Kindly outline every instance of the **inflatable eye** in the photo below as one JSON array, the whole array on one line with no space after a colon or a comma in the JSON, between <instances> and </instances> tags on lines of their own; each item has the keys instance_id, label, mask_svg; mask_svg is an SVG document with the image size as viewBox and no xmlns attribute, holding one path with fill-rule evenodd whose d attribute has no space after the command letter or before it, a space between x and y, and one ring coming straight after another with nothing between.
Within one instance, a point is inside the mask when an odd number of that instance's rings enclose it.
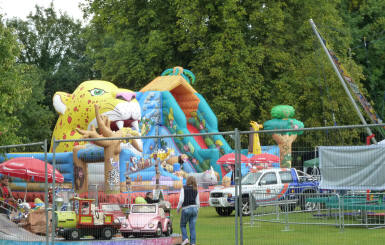
<instances>
[{"instance_id":1,"label":"inflatable eye","mask_svg":"<svg viewBox=\"0 0 385 245\"><path fill-rule=\"evenodd\" d=\"M95 88L91 90L88 91L90 92L92 96L100 96L104 94L106 92L102 89Z\"/></svg>"}]
</instances>

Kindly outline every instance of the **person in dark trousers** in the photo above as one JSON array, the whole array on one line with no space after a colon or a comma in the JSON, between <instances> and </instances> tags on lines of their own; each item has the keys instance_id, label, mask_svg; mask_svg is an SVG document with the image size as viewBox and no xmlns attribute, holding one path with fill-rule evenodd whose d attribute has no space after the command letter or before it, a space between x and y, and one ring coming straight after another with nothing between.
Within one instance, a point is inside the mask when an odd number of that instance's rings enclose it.
<instances>
[{"instance_id":1,"label":"person in dark trousers","mask_svg":"<svg viewBox=\"0 0 385 245\"><path fill-rule=\"evenodd\" d=\"M188 176L185 187L181 187L179 200L177 208L178 214L182 210L181 214L180 225L181 230L182 234L182 245L189 244L189 239L188 239L186 226L189 222L190 238L191 245L196 245L196 231L195 227L198 214L198 210L200 206L199 196L198 191L196 179L192 176Z\"/></svg>"},{"instance_id":2,"label":"person in dark trousers","mask_svg":"<svg viewBox=\"0 0 385 245\"><path fill-rule=\"evenodd\" d=\"M235 165L230 165L230 168L232 172L231 175L231 185L235 185Z\"/></svg>"},{"instance_id":3,"label":"person in dark trousers","mask_svg":"<svg viewBox=\"0 0 385 245\"><path fill-rule=\"evenodd\" d=\"M5 175L2 175L0 179L0 213L7 214L9 215L11 209L15 207L12 207L15 205L16 201L12 194L11 190L9 186L9 176Z\"/></svg>"}]
</instances>

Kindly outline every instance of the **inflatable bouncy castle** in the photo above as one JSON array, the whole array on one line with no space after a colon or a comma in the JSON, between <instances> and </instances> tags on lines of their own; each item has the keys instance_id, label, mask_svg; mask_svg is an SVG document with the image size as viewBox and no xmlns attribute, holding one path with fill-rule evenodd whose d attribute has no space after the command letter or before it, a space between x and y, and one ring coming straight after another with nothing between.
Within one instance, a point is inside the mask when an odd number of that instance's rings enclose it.
<instances>
[{"instance_id":1,"label":"inflatable bouncy castle","mask_svg":"<svg viewBox=\"0 0 385 245\"><path fill-rule=\"evenodd\" d=\"M203 182L214 183L222 178L221 167L215 163L219 157L233 151L227 142L221 135L154 138L136 139L120 143L116 154L108 155L106 146L85 141L54 143L54 140L65 140L89 138L94 134L99 137L109 137L180 135L187 135L195 133L209 133L218 132L218 123L215 115L206 101L192 86L195 80L194 76L191 72L180 67L176 67L165 71L162 75L156 78L138 92L120 88L109 82L97 80L82 82L72 93L56 92L53 98L53 105L59 116L53 134L48 161L52 163L54 150L55 154L56 168L64 175L64 185L74 189L79 193L87 192L88 185L110 186L112 193L126 192L126 179L130 179L132 184L150 185L155 183L155 165L160 164L160 181L162 185L178 188L182 185L184 177L190 174L200 174L197 178ZM104 133L100 132L101 127L98 123L96 109L97 105L100 117L108 119L109 129ZM28 183L28 190L44 190L43 185L39 183ZM32 153L33 157L44 160L44 153ZM24 154L9 154L6 158L22 157ZM15 182L13 187L23 189Z\"/></svg>"}]
</instances>

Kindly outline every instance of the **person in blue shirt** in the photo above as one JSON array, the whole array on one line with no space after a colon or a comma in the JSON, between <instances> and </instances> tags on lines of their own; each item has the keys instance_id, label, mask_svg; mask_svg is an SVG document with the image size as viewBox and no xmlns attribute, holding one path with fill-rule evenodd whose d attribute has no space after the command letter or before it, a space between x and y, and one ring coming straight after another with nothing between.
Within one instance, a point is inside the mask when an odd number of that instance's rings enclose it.
<instances>
[{"instance_id":1,"label":"person in blue shirt","mask_svg":"<svg viewBox=\"0 0 385 245\"><path fill-rule=\"evenodd\" d=\"M192 176L189 176L186 181L186 185L181 188L177 210L178 214L182 210L181 214L180 225L181 230L182 234L182 245L189 244L189 239L188 239L186 226L189 222L190 238L191 245L196 245L196 231L195 227L198 214L198 210L200 206L199 196L196 179Z\"/></svg>"}]
</instances>

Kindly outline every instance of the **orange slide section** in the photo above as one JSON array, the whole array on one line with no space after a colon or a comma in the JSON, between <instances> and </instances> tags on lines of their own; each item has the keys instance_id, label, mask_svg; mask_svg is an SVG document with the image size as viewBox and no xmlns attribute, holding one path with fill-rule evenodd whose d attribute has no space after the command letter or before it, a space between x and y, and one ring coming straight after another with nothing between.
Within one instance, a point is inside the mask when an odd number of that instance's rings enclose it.
<instances>
[{"instance_id":1,"label":"orange slide section","mask_svg":"<svg viewBox=\"0 0 385 245\"><path fill-rule=\"evenodd\" d=\"M196 141L202 149L208 149L208 148L202 136L193 136ZM192 134L200 133L198 129L197 129L192 125L188 123L187 122L187 127L188 131Z\"/></svg>"}]
</instances>

